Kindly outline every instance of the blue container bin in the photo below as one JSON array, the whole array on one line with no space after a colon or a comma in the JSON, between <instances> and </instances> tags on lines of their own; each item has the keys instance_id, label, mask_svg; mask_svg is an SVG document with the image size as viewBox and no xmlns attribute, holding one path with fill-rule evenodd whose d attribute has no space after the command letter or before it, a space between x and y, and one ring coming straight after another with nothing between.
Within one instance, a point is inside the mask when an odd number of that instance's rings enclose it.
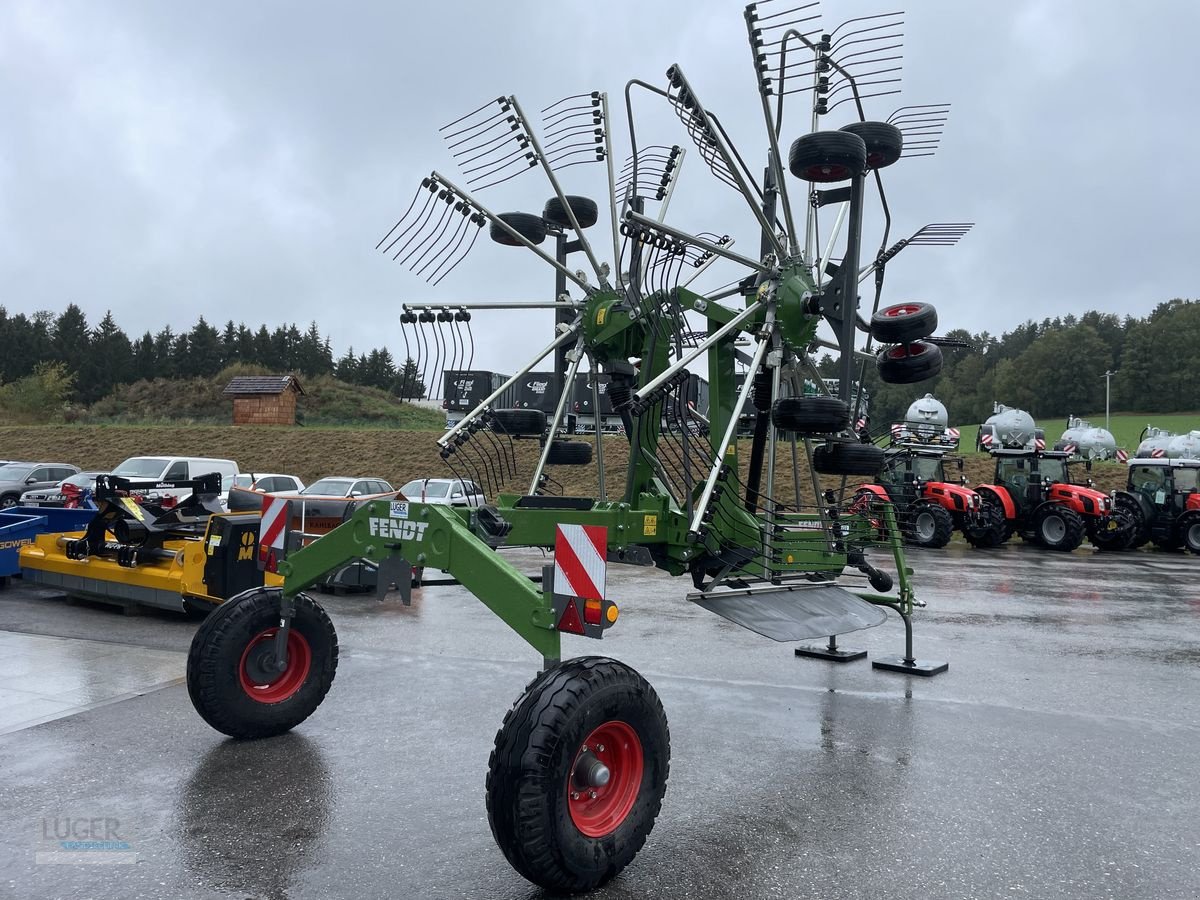
<instances>
[{"instance_id":1,"label":"blue container bin","mask_svg":"<svg viewBox=\"0 0 1200 900\"><path fill-rule=\"evenodd\" d=\"M93 509L73 509L46 507L16 507L7 512L0 512L0 585L6 583L7 578L20 572L19 553L21 546L32 543L36 536L46 533L74 532L84 530L97 512Z\"/></svg>"}]
</instances>

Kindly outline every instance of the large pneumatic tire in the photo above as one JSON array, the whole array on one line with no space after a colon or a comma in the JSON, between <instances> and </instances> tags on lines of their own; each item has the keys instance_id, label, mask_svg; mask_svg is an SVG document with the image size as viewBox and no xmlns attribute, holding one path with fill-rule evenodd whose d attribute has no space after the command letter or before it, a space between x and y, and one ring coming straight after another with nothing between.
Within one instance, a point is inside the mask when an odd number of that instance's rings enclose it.
<instances>
[{"instance_id":1,"label":"large pneumatic tire","mask_svg":"<svg viewBox=\"0 0 1200 900\"><path fill-rule=\"evenodd\" d=\"M872 445L855 442L837 441L818 446L812 453L812 466L818 473L832 475L846 475L877 476L884 460L884 451L880 448Z\"/></svg>"},{"instance_id":2,"label":"large pneumatic tire","mask_svg":"<svg viewBox=\"0 0 1200 900\"><path fill-rule=\"evenodd\" d=\"M938 320L936 308L928 303L913 301L884 307L872 315L870 326L872 336L881 343L890 344L902 344L920 340L933 334L937 330Z\"/></svg>"},{"instance_id":3,"label":"large pneumatic tire","mask_svg":"<svg viewBox=\"0 0 1200 900\"><path fill-rule=\"evenodd\" d=\"M924 341L918 341L881 350L877 356L877 371L882 381L891 384L913 384L932 378L939 374L942 368L943 359L940 346Z\"/></svg>"},{"instance_id":4,"label":"large pneumatic tire","mask_svg":"<svg viewBox=\"0 0 1200 900\"><path fill-rule=\"evenodd\" d=\"M540 410L524 409L501 409L493 411L491 423L491 429L496 432L517 436L540 436L545 432L547 424L546 414Z\"/></svg>"},{"instance_id":5,"label":"large pneumatic tire","mask_svg":"<svg viewBox=\"0 0 1200 900\"><path fill-rule=\"evenodd\" d=\"M547 464L558 465L586 465L592 462L592 444L582 441L554 440L551 445L547 458Z\"/></svg>"},{"instance_id":6,"label":"large pneumatic tire","mask_svg":"<svg viewBox=\"0 0 1200 900\"><path fill-rule=\"evenodd\" d=\"M874 121L852 123L842 127L841 131L857 135L864 141L867 153L867 167L874 169L880 169L892 165L900 159L903 151L903 133L899 128L889 123Z\"/></svg>"},{"instance_id":7,"label":"large pneumatic tire","mask_svg":"<svg viewBox=\"0 0 1200 900\"><path fill-rule=\"evenodd\" d=\"M1179 522L1179 531L1184 543L1185 548L1193 554L1200 554L1200 512L1193 511L1182 516Z\"/></svg>"},{"instance_id":8,"label":"large pneumatic tire","mask_svg":"<svg viewBox=\"0 0 1200 900\"><path fill-rule=\"evenodd\" d=\"M295 595L295 611L288 638L288 666L281 674L272 668L274 637L279 627L281 594L280 589L256 588L228 600L208 616L192 639L186 670L189 695L198 713L211 727L234 738L261 738L285 733L307 719L322 702L333 681L338 661L338 644L334 627L323 609L306 594Z\"/></svg>"},{"instance_id":9,"label":"large pneumatic tire","mask_svg":"<svg viewBox=\"0 0 1200 900\"><path fill-rule=\"evenodd\" d=\"M1085 535L1085 528L1082 516L1062 504L1047 504L1038 510L1035 516L1034 531L1037 543L1047 549L1070 552L1079 547Z\"/></svg>"},{"instance_id":10,"label":"large pneumatic tire","mask_svg":"<svg viewBox=\"0 0 1200 900\"><path fill-rule=\"evenodd\" d=\"M621 872L641 849L660 810L669 770L670 741L665 714L654 690L636 671L617 661L600 657L571 659L537 677L507 715L495 739L486 784L487 811L494 838L511 865L524 877L551 892L574 893L595 889Z\"/></svg>"},{"instance_id":11,"label":"large pneumatic tire","mask_svg":"<svg viewBox=\"0 0 1200 900\"><path fill-rule=\"evenodd\" d=\"M985 497L973 522L969 519L965 521L962 529L964 538L976 549L989 549L999 546L1005 542L1009 536L1002 504Z\"/></svg>"},{"instance_id":12,"label":"large pneumatic tire","mask_svg":"<svg viewBox=\"0 0 1200 900\"><path fill-rule=\"evenodd\" d=\"M805 437L840 433L849 425L850 413L848 405L839 399L831 397L801 397L776 400L771 409L772 422L777 429Z\"/></svg>"},{"instance_id":13,"label":"large pneumatic tire","mask_svg":"<svg viewBox=\"0 0 1200 900\"><path fill-rule=\"evenodd\" d=\"M515 231L535 245L542 243L547 235L546 222L540 217L532 214L519 212L500 213L497 218L501 219ZM492 240L497 243L508 246L524 246L497 224L492 222L489 233Z\"/></svg>"},{"instance_id":14,"label":"large pneumatic tire","mask_svg":"<svg viewBox=\"0 0 1200 900\"><path fill-rule=\"evenodd\" d=\"M1110 516L1097 520L1088 530L1089 540L1099 551L1122 551L1130 549L1140 525L1140 512L1136 514L1118 501L1114 503L1113 510Z\"/></svg>"},{"instance_id":15,"label":"large pneumatic tire","mask_svg":"<svg viewBox=\"0 0 1200 900\"><path fill-rule=\"evenodd\" d=\"M595 225L598 220L598 206L596 202L588 198L574 195L565 195L567 201L579 224L580 228L585 229ZM542 218L546 221L565 229L569 229L573 227L564 205L556 195L547 201L544 208Z\"/></svg>"},{"instance_id":16,"label":"large pneumatic tire","mask_svg":"<svg viewBox=\"0 0 1200 900\"><path fill-rule=\"evenodd\" d=\"M867 148L861 137L844 131L826 131L807 134L794 141L789 151L789 170L799 179L815 183L838 183L863 174L867 166Z\"/></svg>"},{"instance_id":17,"label":"large pneumatic tire","mask_svg":"<svg viewBox=\"0 0 1200 900\"><path fill-rule=\"evenodd\" d=\"M925 501L914 503L907 515L908 521L905 535L910 542L924 548L937 549L945 546L951 539L954 528L953 519L949 512L942 507Z\"/></svg>"}]
</instances>

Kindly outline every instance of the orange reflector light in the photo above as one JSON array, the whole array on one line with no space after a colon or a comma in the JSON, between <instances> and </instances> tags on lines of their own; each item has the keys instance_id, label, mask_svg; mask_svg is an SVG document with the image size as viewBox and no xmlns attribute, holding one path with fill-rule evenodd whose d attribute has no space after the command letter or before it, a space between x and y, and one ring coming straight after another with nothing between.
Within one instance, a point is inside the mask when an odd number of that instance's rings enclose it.
<instances>
[{"instance_id":1,"label":"orange reflector light","mask_svg":"<svg viewBox=\"0 0 1200 900\"><path fill-rule=\"evenodd\" d=\"M619 615L619 609L615 603L611 603L607 606L606 615L607 620L610 625L616 622Z\"/></svg>"},{"instance_id":2,"label":"orange reflector light","mask_svg":"<svg viewBox=\"0 0 1200 900\"><path fill-rule=\"evenodd\" d=\"M583 635L585 631L583 624L580 620L576 605L573 601L569 601L564 612L559 621L557 627L559 631Z\"/></svg>"},{"instance_id":3,"label":"orange reflector light","mask_svg":"<svg viewBox=\"0 0 1200 900\"><path fill-rule=\"evenodd\" d=\"M586 599L584 609L584 620L587 625L601 625L601 601L597 599Z\"/></svg>"}]
</instances>

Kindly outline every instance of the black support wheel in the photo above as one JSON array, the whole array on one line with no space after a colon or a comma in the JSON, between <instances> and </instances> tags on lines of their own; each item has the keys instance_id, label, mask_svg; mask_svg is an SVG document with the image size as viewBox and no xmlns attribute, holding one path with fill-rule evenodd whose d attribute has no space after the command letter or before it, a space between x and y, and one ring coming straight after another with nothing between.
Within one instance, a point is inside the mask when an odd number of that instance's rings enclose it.
<instances>
[{"instance_id":1,"label":"black support wheel","mask_svg":"<svg viewBox=\"0 0 1200 900\"><path fill-rule=\"evenodd\" d=\"M285 733L307 719L322 702L334 679L338 658L338 644L334 627L324 610L306 594L295 595L295 612L287 638L287 662L281 672L276 663L275 647L280 621L281 591L276 588L255 588L226 601L208 616L192 639L186 666L188 692L196 710L211 727L234 738L261 738Z\"/></svg>"},{"instance_id":2,"label":"black support wheel","mask_svg":"<svg viewBox=\"0 0 1200 900\"><path fill-rule=\"evenodd\" d=\"M550 892L575 893L595 889L620 873L641 849L660 810L668 776L670 747L666 718L656 693L636 671L617 661L599 656L571 659L537 677L506 716L496 738L486 783L487 812L494 838L511 865L524 877Z\"/></svg>"},{"instance_id":3,"label":"black support wheel","mask_svg":"<svg viewBox=\"0 0 1200 900\"><path fill-rule=\"evenodd\" d=\"M1179 524L1180 534L1183 540L1185 548L1191 553L1200 555L1200 511L1192 511L1184 514L1180 519Z\"/></svg>"},{"instance_id":4,"label":"black support wheel","mask_svg":"<svg viewBox=\"0 0 1200 900\"><path fill-rule=\"evenodd\" d=\"M785 398L775 401L771 408L772 421L777 429L804 437L833 434L843 431L849 425L850 413L848 405L839 399L832 397L800 397L796 398Z\"/></svg>"},{"instance_id":5,"label":"black support wheel","mask_svg":"<svg viewBox=\"0 0 1200 900\"><path fill-rule=\"evenodd\" d=\"M879 351L876 362L880 380L890 384L913 384L935 377L942 369L943 359L940 346L924 341L918 341L899 345Z\"/></svg>"},{"instance_id":6,"label":"black support wheel","mask_svg":"<svg viewBox=\"0 0 1200 900\"><path fill-rule=\"evenodd\" d=\"M874 169L880 169L892 165L900 159L903 151L903 133L897 126L885 122L867 121L852 123L842 127L841 131L857 135L864 141L867 153L867 167Z\"/></svg>"},{"instance_id":7,"label":"black support wheel","mask_svg":"<svg viewBox=\"0 0 1200 900\"><path fill-rule=\"evenodd\" d=\"M887 306L873 314L870 322L871 334L877 341L887 344L902 344L920 340L931 335L937 330L938 320L936 309L932 304L914 301Z\"/></svg>"},{"instance_id":8,"label":"black support wheel","mask_svg":"<svg viewBox=\"0 0 1200 900\"><path fill-rule=\"evenodd\" d=\"M539 410L527 409L500 409L493 412L491 419L491 431L516 436L540 436L545 432L547 425L547 419L545 413Z\"/></svg>"},{"instance_id":9,"label":"black support wheel","mask_svg":"<svg viewBox=\"0 0 1200 900\"><path fill-rule=\"evenodd\" d=\"M547 235L546 222L540 217L532 214L519 212L500 213L497 217L519 234L535 245L542 243ZM492 240L497 243L508 246L523 246L520 241L516 239L497 223L492 222L489 233Z\"/></svg>"},{"instance_id":10,"label":"black support wheel","mask_svg":"<svg viewBox=\"0 0 1200 900\"><path fill-rule=\"evenodd\" d=\"M856 442L834 441L817 447L812 453L812 466L819 474L877 476L884 461L884 451L880 447Z\"/></svg>"},{"instance_id":11,"label":"black support wheel","mask_svg":"<svg viewBox=\"0 0 1200 900\"><path fill-rule=\"evenodd\" d=\"M596 202L586 197L571 195L565 195L567 201L578 222L580 228L585 229L595 225L598 220L598 206ZM546 221L565 229L573 229L567 212L567 208L556 195L547 201L544 208L542 218Z\"/></svg>"},{"instance_id":12,"label":"black support wheel","mask_svg":"<svg viewBox=\"0 0 1200 900\"><path fill-rule=\"evenodd\" d=\"M584 441L555 440L551 444L547 459L547 464L558 465L589 465L592 460L592 445Z\"/></svg>"},{"instance_id":13,"label":"black support wheel","mask_svg":"<svg viewBox=\"0 0 1200 900\"><path fill-rule=\"evenodd\" d=\"M910 543L920 547L934 549L944 547L951 539L954 528L953 518L949 512L942 507L925 501L919 501L913 505L908 515L908 524L906 536Z\"/></svg>"},{"instance_id":14,"label":"black support wheel","mask_svg":"<svg viewBox=\"0 0 1200 900\"><path fill-rule=\"evenodd\" d=\"M1048 549L1065 552L1071 552L1080 546L1085 535L1085 527L1082 517L1072 509L1059 504L1046 504L1036 512L1034 534L1039 545Z\"/></svg>"},{"instance_id":15,"label":"black support wheel","mask_svg":"<svg viewBox=\"0 0 1200 900\"><path fill-rule=\"evenodd\" d=\"M1002 506L997 502L983 498L981 507L973 517L968 517L963 524L963 535L969 544L978 549L990 549L999 546L1005 542L1009 535Z\"/></svg>"},{"instance_id":16,"label":"black support wheel","mask_svg":"<svg viewBox=\"0 0 1200 900\"><path fill-rule=\"evenodd\" d=\"M797 178L814 183L837 183L862 175L867 168L867 148L861 137L844 131L830 131L809 133L794 141L789 151L789 170Z\"/></svg>"}]
</instances>

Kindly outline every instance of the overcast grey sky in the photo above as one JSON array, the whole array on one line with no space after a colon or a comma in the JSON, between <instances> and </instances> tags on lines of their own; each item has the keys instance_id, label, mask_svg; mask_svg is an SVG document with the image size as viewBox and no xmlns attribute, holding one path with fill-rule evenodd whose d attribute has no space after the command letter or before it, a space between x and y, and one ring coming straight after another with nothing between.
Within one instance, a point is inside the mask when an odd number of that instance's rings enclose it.
<instances>
[{"instance_id":1,"label":"overcast grey sky","mask_svg":"<svg viewBox=\"0 0 1200 900\"><path fill-rule=\"evenodd\" d=\"M766 147L738 2L481 3L127 2L9 2L0 5L0 301L12 314L79 304L94 323L110 307L128 332L190 325L194 320L317 323L338 351L386 344L402 352L397 315L404 300L539 299L550 294L552 273L529 254L481 241L463 266L434 289L372 249L430 170L456 171L437 134L438 127L501 93L516 93L528 111L580 90L606 89L616 102L631 76L662 85L668 64L680 62L706 106L719 114L757 170ZM1172 296L1196 297L1197 186L1193 170L1200 5L1186 0L1140 4L1070 0L1013 0L992 4L920 0L906 14L903 95L869 101L868 115L881 118L904 103L951 102L952 115L937 157L903 161L885 172L898 237L929 221L975 221L976 228L957 249L908 249L890 268L886 300L923 299L937 304L944 327L1001 332L1024 320L1092 309L1140 315ZM684 167L670 221L683 227L731 233L742 250L758 245L752 220L738 197L708 174L694 152ZM497 313L476 318L480 365L510 370L550 331L546 315ZM495 208L539 210L550 190L535 171L480 197ZM676 119L646 100L638 100L639 140L690 145ZM567 190L602 197L601 166L586 166L564 175ZM825 24L890 7L825 0ZM619 160L628 148L623 111L613 122ZM785 140L807 130L798 102ZM713 268L712 285L741 274L727 265ZM845 106L827 125L847 122Z\"/></svg>"}]
</instances>

